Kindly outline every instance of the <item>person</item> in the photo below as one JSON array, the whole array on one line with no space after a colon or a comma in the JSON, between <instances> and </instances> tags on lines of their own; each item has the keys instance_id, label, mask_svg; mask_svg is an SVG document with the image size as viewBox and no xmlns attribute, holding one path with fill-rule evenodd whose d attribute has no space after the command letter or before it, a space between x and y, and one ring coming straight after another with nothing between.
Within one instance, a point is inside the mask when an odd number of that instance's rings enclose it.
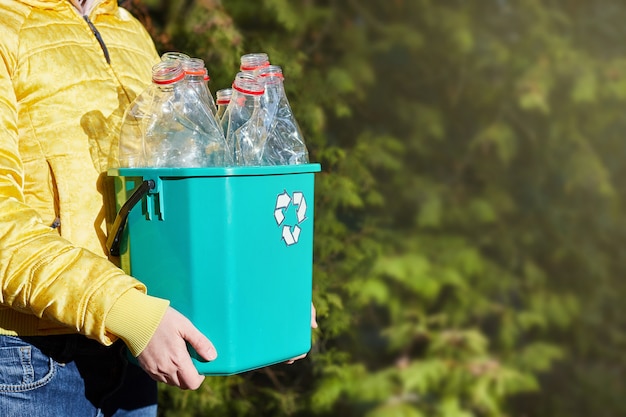
<instances>
[{"instance_id":1,"label":"person","mask_svg":"<svg viewBox=\"0 0 626 417\"><path fill-rule=\"evenodd\" d=\"M160 60L153 41L141 23L114 0L0 0L0 191L0 415L5 416L156 416L157 398L156 380L185 389L198 389L204 378L194 367L187 350L187 343L207 362L218 357L214 346L189 320L169 306L169 301L149 296L144 285L121 270L106 254L104 244L115 210L106 170L111 149L117 145L122 114L130 102L150 83L151 67ZM137 360L139 367L127 361L126 348Z\"/></svg>"}]
</instances>

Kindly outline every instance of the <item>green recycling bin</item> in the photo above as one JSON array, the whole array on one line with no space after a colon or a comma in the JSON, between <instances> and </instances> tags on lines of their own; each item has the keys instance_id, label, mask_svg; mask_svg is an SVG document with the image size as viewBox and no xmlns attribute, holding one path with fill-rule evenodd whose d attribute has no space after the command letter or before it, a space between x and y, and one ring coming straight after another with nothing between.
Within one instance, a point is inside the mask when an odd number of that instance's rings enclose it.
<instances>
[{"instance_id":1,"label":"green recycling bin","mask_svg":"<svg viewBox=\"0 0 626 417\"><path fill-rule=\"evenodd\" d=\"M281 166L186 168L115 168L108 171L117 184L116 199L119 212L107 243L112 254L120 256L123 270L146 284L149 294L171 300L172 306L191 320L214 343L219 357L213 362L202 362L191 352L195 367L203 375L230 375L285 361L309 351L311 344L311 309L313 245L314 177L320 170L319 163Z\"/></svg>"}]
</instances>

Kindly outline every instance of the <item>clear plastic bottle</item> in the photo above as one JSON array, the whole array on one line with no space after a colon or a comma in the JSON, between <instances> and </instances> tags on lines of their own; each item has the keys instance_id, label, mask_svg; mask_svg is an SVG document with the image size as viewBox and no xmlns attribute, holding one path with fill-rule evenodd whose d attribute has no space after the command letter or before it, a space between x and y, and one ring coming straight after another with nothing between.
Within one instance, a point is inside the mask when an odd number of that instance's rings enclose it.
<instances>
[{"instance_id":1,"label":"clear plastic bottle","mask_svg":"<svg viewBox=\"0 0 626 417\"><path fill-rule=\"evenodd\" d=\"M174 60L167 60L153 67L154 102L152 111L154 120L153 125L148 128L145 135L146 164L152 167L193 167L202 166L202 150L200 128L199 123L190 119L191 111L185 108L189 91L185 82L185 73L180 61Z\"/></svg>"},{"instance_id":2,"label":"clear plastic bottle","mask_svg":"<svg viewBox=\"0 0 626 417\"><path fill-rule=\"evenodd\" d=\"M152 71L152 85L141 94L129 107L125 113L120 141L120 166L123 159L130 160L138 153L142 153L143 158L140 166L159 167L198 167L232 165L232 153L226 144L224 136L213 115L207 107L199 104L200 98L194 89L189 87L185 80L185 73L179 60L167 59L155 65ZM129 157L124 157L127 152Z\"/></svg>"},{"instance_id":3,"label":"clear plastic bottle","mask_svg":"<svg viewBox=\"0 0 626 417\"><path fill-rule=\"evenodd\" d=\"M217 114L217 109L212 94L209 89L205 77L208 77L208 72L202 59L196 58L187 58L180 61L185 72L185 78L190 87L195 89L202 102L208 107L213 115Z\"/></svg>"},{"instance_id":4,"label":"clear plastic bottle","mask_svg":"<svg viewBox=\"0 0 626 417\"><path fill-rule=\"evenodd\" d=\"M119 143L117 149L117 155L113 155L110 159L112 167L137 168L146 166L145 143L144 139L146 129L152 119L151 110L153 94L153 85L142 92L129 104L124 113L120 130L120 134Z\"/></svg>"},{"instance_id":5,"label":"clear plastic bottle","mask_svg":"<svg viewBox=\"0 0 626 417\"><path fill-rule=\"evenodd\" d=\"M216 91L216 97L217 111L216 118L220 124L226 136L228 127L228 116L227 112L228 106L231 100L232 94L232 88L226 88Z\"/></svg>"},{"instance_id":6,"label":"clear plastic bottle","mask_svg":"<svg viewBox=\"0 0 626 417\"><path fill-rule=\"evenodd\" d=\"M245 72L238 72L233 83L231 99L227 109L228 125L226 140L230 147L234 149L234 158L236 165L262 165L264 143L266 136L264 121L265 117L260 105L260 100L264 91L262 86L253 74Z\"/></svg>"},{"instance_id":7,"label":"clear plastic bottle","mask_svg":"<svg viewBox=\"0 0 626 417\"><path fill-rule=\"evenodd\" d=\"M261 99L261 105L266 119L264 120L267 137L263 154L263 164L270 165L288 165L309 163L308 153L302 133L293 113L284 89L284 75L280 66L270 65L259 69L257 73L257 77L264 87L264 93Z\"/></svg>"}]
</instances>

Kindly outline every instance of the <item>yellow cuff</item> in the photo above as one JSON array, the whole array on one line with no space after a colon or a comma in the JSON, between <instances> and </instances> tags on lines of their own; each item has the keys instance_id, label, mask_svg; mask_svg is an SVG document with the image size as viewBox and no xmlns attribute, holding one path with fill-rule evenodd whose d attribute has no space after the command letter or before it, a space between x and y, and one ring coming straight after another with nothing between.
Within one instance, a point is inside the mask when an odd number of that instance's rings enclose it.
<instances>
[{"instance_id":1,"label":"yellow cuff","mask_svg":"<svg viewBox=\"0 0 626 417\"><path fill-rule=\"evenodd\" d=\"M136 289L131 289L125 293L114 303L105 320L105 326L108 331L122 339L135 357L139 355L147 345L157 328L165 312L169 305L169 301L164 299L153 297L145 294Z\"/></svg>"}]
</instances>

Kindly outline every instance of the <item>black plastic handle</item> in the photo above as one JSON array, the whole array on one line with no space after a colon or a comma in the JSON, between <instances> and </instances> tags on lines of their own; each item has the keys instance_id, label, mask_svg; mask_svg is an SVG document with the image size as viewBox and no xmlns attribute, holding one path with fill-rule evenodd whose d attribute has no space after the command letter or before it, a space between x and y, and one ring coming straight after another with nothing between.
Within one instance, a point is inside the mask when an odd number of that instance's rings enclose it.
<instances>
[{"instance_id":1,"label":"black plastic handle","mask_svg":"<svg viewBox=\"0 0 626 417\"><path fill-rule=\"evenodd\" d=\"M145 180L133 193L123 205L117 214L106 243L107 248L111 256L120 256L120 240L127 222L128 215L134 206L151 190L155 188L155 180Z\"/></svg>"}]
</instances>

